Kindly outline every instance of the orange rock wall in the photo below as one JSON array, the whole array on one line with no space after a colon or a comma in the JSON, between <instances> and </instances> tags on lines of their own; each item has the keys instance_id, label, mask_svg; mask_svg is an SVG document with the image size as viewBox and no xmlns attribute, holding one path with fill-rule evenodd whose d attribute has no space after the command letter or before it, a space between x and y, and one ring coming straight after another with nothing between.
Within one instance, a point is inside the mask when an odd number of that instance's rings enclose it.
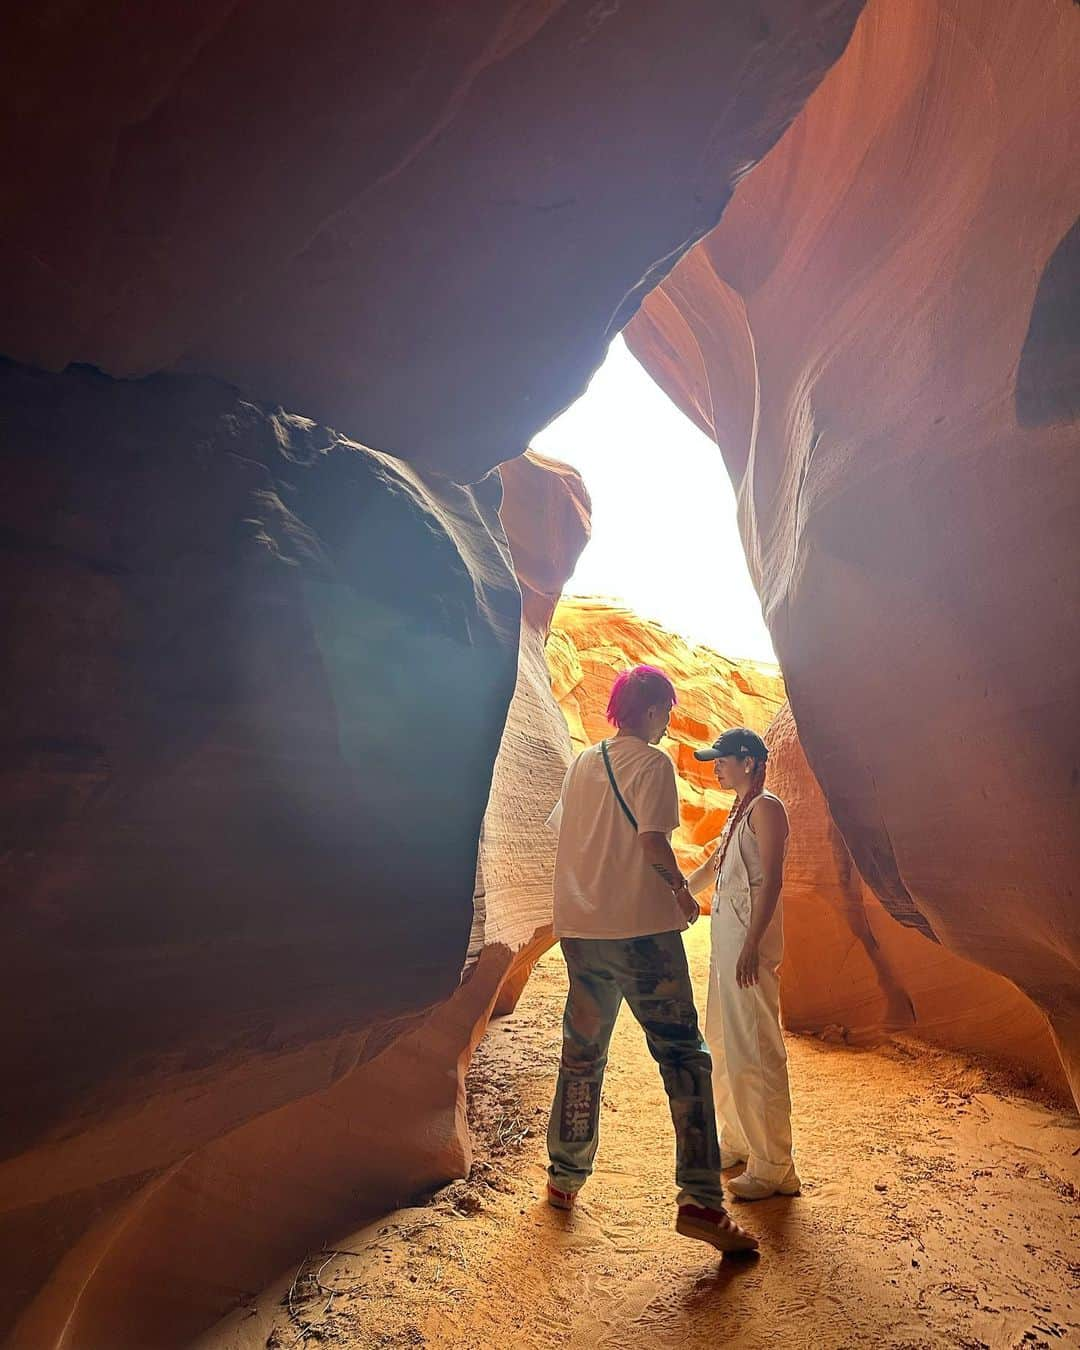
<instances>
[{"instance_id":1,"label":"orange rock wall","mask_svg":"<svg viewBox=\"0 0 1080 1350\"><path fill-rule=\"evenodd\" d=\"M1075 394L1077 217L1080 212L1080 9L1069 0L871 0L847 49L775 150L741 182L719 226L680 262L627 329L631 349L667 390L718 442L738 491L742 536L810 764L862 875L891 914L1019 986L1047 1014L1080 1097L1080 830L1078 826L1080 576L1075 554L1080 505Z\"/></svg>"},{"instance_id":2,"label":"orange rock wall","mask_svg":"<svg viewBox=\"0 0 1080 1350\"><path fill-rule=\"evenodd\" d=\"M784 1024L790 1030L825 1034L852 1044L871 1043L890 1032L906 1032L948 1048L985 1053L1057 1092L1068 1093L1066 1077L1045 1015L1008 979L966 960L910 926L899 924L862 880L806 760L790 709L784 706L769 729L769 787L785 801L791 826L784 885L785 952L781 989Z\"/></svg>"},{"instance_id":3,"label":"orange rock wall","mask_svg":"<svg viewBox=\"0 0 1080 1350\"><path fill-rule=\"evenodd\" d=\"M546 651L554 693L568 724L575 753L613 733L604 715L612 682L620 671L638 663L654 664L666 672L677 688L679 703L673 711L667 738L660 743L674 761L678 776L682 825L672 840L680 865L687 871L699 866L727 817L733 795L718 788L710 765L693 760L693 750L711 742L726 727L743 724L763 733L784 701L784 683L776 667L748 660L732 661L702 646L693 645L625 609L596 600L567 597L557 606Z\"/></svg>"},{"instance_id":4,"label":"orange rock wall","mask_svg":"<svg viewBox=\"0 0 1080 1350\"><path fill-rule=\"evenodd\" d=\"M4 690L4 1113L0 1131L1 1332L19 1349L177 1342L320 1225L463 1162L458 1073L488 1006L535 937L542 877L481 856L488 944L461 985L482 816L514 683L519 605L489 479L457 488L503 460L582 389L611 335L740 189L719 230L653 301L633 340L669 386L719 438L741 488L744 534L815 772L861 869L889 909L1017 981L1046 1007L1068 1052L1078 1044L1074 823L1076 650L1074 320L1077 10L1065 0L875 0L834 78L781 147L775 142L848 41L860 0L588 4L473 0L468 5L116 4L22 7L6 27L0 97L8 195L0 228L0 350L29 366L1 365L6 666ZM545 542L523 532L527 604L543 610ZM375 1102L405 1123L377 1176L360 1144L385 1130ZM215 377L122 383L66 365L75 360L124 377L167 369ZM534 646L517 692L542 697ZM492 829L515 838L512 806L496 802ZM432 728L453 774L432 773ZM551 780L566 742L544 745Z\"/></svg>"}]
</instances>

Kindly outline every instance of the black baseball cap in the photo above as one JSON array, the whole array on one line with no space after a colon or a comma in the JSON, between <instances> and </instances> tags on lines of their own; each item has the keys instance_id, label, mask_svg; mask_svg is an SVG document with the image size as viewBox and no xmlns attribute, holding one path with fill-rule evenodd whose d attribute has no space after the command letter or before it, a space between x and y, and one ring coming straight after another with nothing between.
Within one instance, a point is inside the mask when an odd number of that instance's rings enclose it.
<instances>
[{"instance_id":1,"label":"black baseball cap","mask_svg":"<svg viewBox=\"0 0 1080 1350\"><path fill-rule=\"evenodd\" d=\"M694 751L694 758L700 761L710 761L726 756L733 756L738 758L751 757L760 762L765 762L768 757L768 749L759 735L746 727L736 727L725 732L708 748Z\"/></svg>"}]
</instances>

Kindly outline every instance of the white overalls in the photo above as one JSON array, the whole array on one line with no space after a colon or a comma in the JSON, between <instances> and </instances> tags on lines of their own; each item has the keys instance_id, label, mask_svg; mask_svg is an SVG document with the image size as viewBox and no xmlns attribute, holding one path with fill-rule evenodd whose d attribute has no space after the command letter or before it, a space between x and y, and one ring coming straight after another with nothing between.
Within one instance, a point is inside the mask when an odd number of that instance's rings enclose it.
<instances>
[{"instance_id":1,"label":"white overalls","mask_svg":"<svg viewBox=\"0 0 1080 1350\"><path fill-rule=\"evenodd\" d=\"M757 838L749 828L753 805L735 828L714 893L711 923L711 957L705 1035L713 1060L713 1089L723 1154L747 1159L746 1175L771 1184L783 1180L792 1169L791 1108L786 1051L779 1020L779 966L783 951L782 899L778 904L761 942L757 984L740 990L735 981L736 963L745 941L751 910L751 896L764 879Z\"/></svg>"}]
</instances>

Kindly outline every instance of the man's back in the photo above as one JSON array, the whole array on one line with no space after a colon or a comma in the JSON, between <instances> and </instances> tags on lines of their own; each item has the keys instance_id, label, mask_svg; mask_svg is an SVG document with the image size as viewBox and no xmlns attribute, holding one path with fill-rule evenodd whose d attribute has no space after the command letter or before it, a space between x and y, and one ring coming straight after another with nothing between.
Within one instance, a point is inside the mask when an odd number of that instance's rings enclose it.
<instances>
[{"instance_id":1,"label":"man's back","mask_svg":"<svg viewBox=\"0 0 1080 1350\"><path fill-rule=\"evenodd\" d=\"M678 790L673 766L665 753L635 736L623 735L607 741L612 772L619 789L638 825L635 831L612 790L599 744L583 751L568 770L553 821L561 814L554 886L554 930L557 937L600 938L629 938L687 927L687 922L673 898L670 886L648 866L637 835L652 832L669 835L679 824Z\"/></svg>"}]
</instances>

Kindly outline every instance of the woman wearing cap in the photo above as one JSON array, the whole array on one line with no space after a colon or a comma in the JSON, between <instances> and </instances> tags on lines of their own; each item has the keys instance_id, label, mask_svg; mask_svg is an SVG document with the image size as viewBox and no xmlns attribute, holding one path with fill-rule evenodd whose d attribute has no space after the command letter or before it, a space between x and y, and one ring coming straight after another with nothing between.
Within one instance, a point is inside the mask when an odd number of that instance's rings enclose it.
<instances>
[{"instance_id":1,"label":"woman wearing cap","mask_svg":"<svg viewBox=\"0 0 1080 1350\"><path fill-rule=\"evenodd\" d=\"M687 881L692 893L713 885L710 975L705 1035L714 1063L713 1083L724 1168L745 1161L745 1172L728 1182L729 1193L745 1201L798 1193L800 1183L793 1163L786 1051L779 1022L779 968L783 947L781 893L788 824L784 804L764 787L768 749L757 733L742 727L727 731L709 748L694 752L697 760L712 761L719 785L735 792L736 799L714 853Z\"/></svg>"}]
</instances>

